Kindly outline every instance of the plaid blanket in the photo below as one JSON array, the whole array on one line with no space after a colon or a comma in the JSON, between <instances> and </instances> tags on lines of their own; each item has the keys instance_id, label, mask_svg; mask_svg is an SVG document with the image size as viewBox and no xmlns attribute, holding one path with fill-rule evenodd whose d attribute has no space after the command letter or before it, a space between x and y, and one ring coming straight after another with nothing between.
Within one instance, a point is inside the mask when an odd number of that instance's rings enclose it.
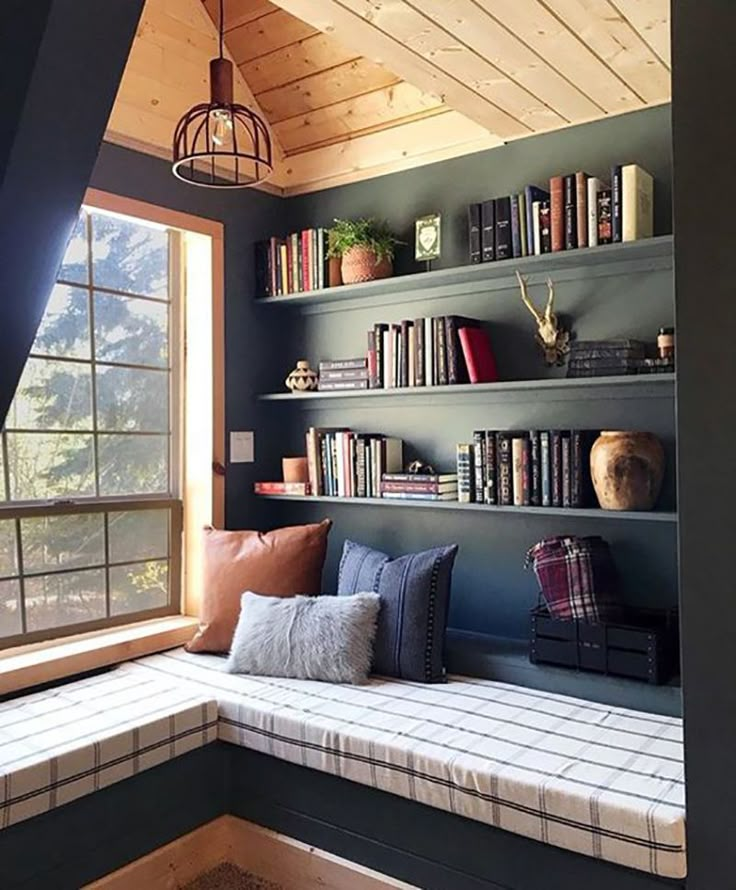
<instances>
[{"instance_id":1,"label":"plaid blanket","mask_svg":"<svg viewBox=\"0 0 736 890\"><path fill-rule=\"evenodd\" d=\"M224 674L222 657L190 655L178 650L123 665L119 670L134 678L154 677L179 683L219 702L219 739L395 794L549 844L658 875L679 878L686 874L684 783L681 719L647 714L480 679L453 676L442 687L373 677L366 686L344 686L305 681Z\"/></svg>"},{"instance_id":2,"label":"plaid blanket","mask_svg":"<svg viewBox=\"0 0 736 890\"><path fill-rule=\"evenodd\" d=\"M571 536L547 537L532 547L527 553L526 566L532 566L539 582L541 594L551 615L557 618L567 620L577 619L596 623L616 618L618 614L617 583L617 573L607 542L596 536L581 538Z\"/></svg>"}]
</instances>

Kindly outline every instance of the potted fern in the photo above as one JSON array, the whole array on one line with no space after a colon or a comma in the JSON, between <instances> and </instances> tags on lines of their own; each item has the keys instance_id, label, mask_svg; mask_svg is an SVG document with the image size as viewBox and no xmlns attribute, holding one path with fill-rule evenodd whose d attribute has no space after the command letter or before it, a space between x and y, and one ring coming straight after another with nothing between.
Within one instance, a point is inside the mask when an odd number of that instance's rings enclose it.
<instances>
[{"instance_id":1,"label":"potted fern","mask_svg":"<svg viewBox=\"0 0 736 890\"><path fill-rule=\"evenodd\" d=\"M341 258L342 283L350 284L390 277L393 272L393 262L395 247L401 243L389 229L387 223L378 221L374 218L363 218L356 220L335 219L334 226L330 229L328 241L329 248L328 255L332 258Z\"/></svg>"}]
</instances>

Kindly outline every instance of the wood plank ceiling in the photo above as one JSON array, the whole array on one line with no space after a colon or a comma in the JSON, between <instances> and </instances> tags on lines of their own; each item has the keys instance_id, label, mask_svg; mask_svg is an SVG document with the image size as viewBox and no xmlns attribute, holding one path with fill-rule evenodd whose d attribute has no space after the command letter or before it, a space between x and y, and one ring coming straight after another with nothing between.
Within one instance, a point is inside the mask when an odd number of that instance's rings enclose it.
<instances>
[{"instance_id":1,"label":"wood plank ceiling","mask_svg":"<svg viewBox=\"0 0 736 890\"><path fill-rule=\"evenodd\" d=\"M262 109L283 154L273 183L290 194L315 189L497 145L520 137L670 101L669 0L273 0L225 0L225 44L240 73L239 94ZM137 40L148 46L134 47L118 100L129 112L166 119L170 127L186 105L183 93L196 89L189 102L200 101L207 73L206 57L189 85L182 82L180 63L194 64L213 41L220 0L204 0L205 16L199 0L148 0ZM147 141L124 131L134 125L114 116L111 131L123 140ZM162 96L154 108L150 95L157 77L166 80L166 108ZM169 144L157 135L157 149Z\"/></svg>"}]
</instances>

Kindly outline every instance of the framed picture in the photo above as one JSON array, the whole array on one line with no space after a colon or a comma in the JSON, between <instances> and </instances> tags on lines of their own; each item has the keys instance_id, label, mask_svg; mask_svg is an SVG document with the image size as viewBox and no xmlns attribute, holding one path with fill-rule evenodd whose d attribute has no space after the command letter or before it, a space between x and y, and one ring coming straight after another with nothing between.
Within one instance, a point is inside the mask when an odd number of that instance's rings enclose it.
<instances>
[{"instance_id":1,"label":"framed picture","mask_svg":"<svg viewBox=\"0 0 736 890\"><path fill-rule=\"evenodd\" d=\"M430 261L439 258L441 250L441 214L432 214L416 220L415 227L416 234L415 241L415 260L420 261Z\"/></svg>"}]
</instances>

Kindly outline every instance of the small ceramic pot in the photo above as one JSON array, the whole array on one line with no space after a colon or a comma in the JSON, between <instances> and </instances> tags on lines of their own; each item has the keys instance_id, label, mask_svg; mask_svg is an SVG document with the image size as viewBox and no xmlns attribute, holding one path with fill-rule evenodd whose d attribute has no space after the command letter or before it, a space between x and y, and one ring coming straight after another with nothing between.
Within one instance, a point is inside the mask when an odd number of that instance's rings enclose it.
<instances>
[{"instance_id":1,"label":"small ceramic pot","mask_svg":"<svg viewBox=\"0 0 736 890\"><path fill-rule=\"evenodd\" d=\"M364 247L352 247L343 254L341 266L343 284L350 284L386 278L391 276L393 271L392 261L385 257L379 261L373 251Z\"/></svg>"},{"instance_id":2,"label":"small ceramic pot","mask_svg":"<svg viewBox=\"0 0 736 890\"><path fill-rule=\"evenodd\" d=\"M619 431L603 431L592 447L590 458L592 481L601 508L606 510L627 511L652 510L660 494L664 474L665 458L663 445L656 436L647 432Z\"/></svg>"},{"instance_id":3,"label":"small ceramic pot","mask_svg":"<svg viewBox=\"0 0 736 890\"><path fill-rule=\"evenodd\" d=\"M283 481L286 483L304 483L309 481L308 466L306 457L287 457L282 459L282 465Z\"/></svg>"},{"instance_id":4,"label":"small ceramic pot","mask_svg":"<svg viewBox=\"0 0 736 890\"><path fill-rule=\"evenodd\" d=\"M285 386L293 392L298 392L315 391L318 387L318 374L310 368L308 361L304 360L297 361L296 366L287 377L285 381Z\"/></svg>"}]
</instances>

